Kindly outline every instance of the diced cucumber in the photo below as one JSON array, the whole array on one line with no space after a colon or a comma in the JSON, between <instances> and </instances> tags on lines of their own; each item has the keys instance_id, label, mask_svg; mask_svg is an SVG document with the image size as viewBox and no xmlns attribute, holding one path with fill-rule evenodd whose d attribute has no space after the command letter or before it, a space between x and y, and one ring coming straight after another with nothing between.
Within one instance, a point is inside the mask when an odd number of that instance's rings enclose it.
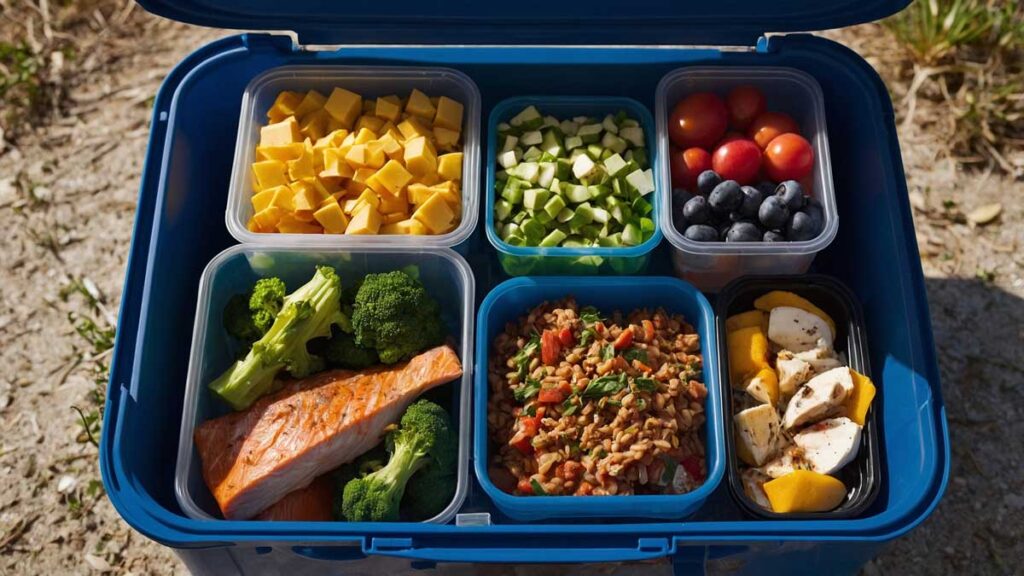
<instances>
[{"instance_id":1,"label":"diced cucumber","mask_svg":"<svg viewBox=\"0 0 1024 576\"><path fill-rule=\"evenodd\" d=\"M579 125L583 126L582 125L591 123L591 119L586 116L577 116L572 119L572 121Z\"/></svg>"},{"instance_id":2,"label":"diced cucumber","mask_svg":"<svg viewBox=\"0 0 1024 576\"><path fill-rule=\"evenodd\" d=\"M612 218L621 224L625 224L632 216L631 209L627 206L620 204L611 208L610 211Z\"/></svg>"},{"instance_id":3,"label":"diced cucumber","mask_svg":"<svg viewBox=\"0 0 1024 576\"><path fill-rule=\"evenodd\" d=\"M644 216L643 218L640 218L640 229L643 235L643 241L647 241L654 234L655 226L653 220Z\"/></svg>"},{"instance_id":4,"label":"diced cucumber","mask_svg":"<svg viewBox=\"0 0 1024 576\"><path fill-rule=\"evenodd\" d=\"M640 125L638 121L627 117L618 123L620 130L620 132L622 128L634 127L638 127Z\"/></svg>"},{"instance_id":5,"label":"diced cucumber","mask_svg":"<svg viewBox=\"0 0 1024 576\"><path fill-rule=\"evenodd\" d=\"M539 130L531 130L533 131L524 132L520 139L519 138L521 145L526 146L533 146L541 144L543 140L543 136Z\"/></svg>"},{"instance_id":6,"label":"diced cucumber","mask_svg":"<svg viewBox=\"0 0 1024 576\"><path fill-rule=\"evenodd\" d=\"M503 240L507 243L512 246L523 246L527 244L523 236L519 235L511 236Z\"/></svg>"},{"instance_id":7,"label":"diced cucumber","mask_svg":"<svg viewBox=\"0 0 1024 576\"><path fill-rule=\"evenodd\" d=\"M633 246L641 244L643 240L642 237L643 236L639 226L631 220L625 226L622 232L621 240L623 244Z\"/></svg>"},{"instance_id":8,"label":"diced cucumber","mask_svg":"<svg viewBox=\"0 0 1024 576\"><path fill-rule=\"evenodd\" d=\"M503 152L497 158L497 163L507 170L510 168L514 167L518 164L520 157L514 149Z\"/></svg>"},{"instance_id":9,"label":"diced cucumber","mask_svg":"<svg viewBox=\"0 0 1024 576\"><path fill-rule=\"evenodd\" d=\"M579 147L572 150L569 156L570 164L575 162L578 157L582 155L587 155L586 148L582 147Z\"/></svg>"},{"instance_id":10,"label":"diced cucumber","mask_svg":"<svg viewBox=\"0 0 1024 576\"><path fill-rule=\"evenodd\" d=\"M565 200L560 196L554 195L547 200L543 208L546 213L553 218L556 218L566 206Z\"/></svg>"},{"instance_id":11,"label":"diced cucumber","mask_svg":"<svg viewBox=\"0 0 1024 576\"><path fill-rule=\"evenodd\" d=\"M566 233L558 229L554 229L543 238L539 244L542 247L552 247L557 246L567 237Z\"/></svg>"},{"instance_id":12,"label":"diced cucumber","mask_svg":"<svg viewBox=\"0 0 1024 576\"><path fill-rule=\"evenodd\" d=\"M546 151L543 151L539 159L540 162L548 163L553 162L558 158L554 155Z\"/></svg>"},{"instance_id":13,"label":"diced cucumber","mask_svg":"<svg viewBox=\"0 0 1024 576\"><path fill-rule=\"evenodd\" d=\"M543 118L542 127L555 127L559 126L559 120L553 116L549 115Z\"/></svg>"},{"instance_id":14,"label":"diced cucumber","mask_svg":"<svg viewBox=\"0 0 1024 576\"><path fill-rule=\"evenodd\" d=\"M648 156L646 150L642 148L632 149L632 159L638 166L638 167L646 169L649 165Z\"/></svg>"},{"instance_id":15,"label":"diced cucumber","mask_svg":"<svg viewBox=\"0 0 1024 576\"><path fill-rule=\"evenodd\" d=\"M541 145L543 151L557 158L563 153L562 145L562 141L554 129L552 129L545 132L543 138Z\"/></svg>"},{"instance_id":16,"label":"diced cucumber","mask_svg":"<svg viewBox=\"0 0 1024 576\"><path fill-rule=\"evenodd\" d=\"M563 120L559 126L561 131L567 136L576 136L579 126L578 124L570 120Z\"/></svg>"},{"instance_id":17,"label":"diced cucumber","mask_svg":"<svg viewBox=\"0 0 1024 576\"><path fill-rule=\"evenodd\" d=\"M533 129L528 126L523 126L526 124L535 123L535 127L539 127L543 121L542 117L536 107L531 105L524 109L511 119L510 118L509 124L514 127L521 127L525 129Z\"/></svg>"},{"instance_id":18,"label":"diced cucumber","mask_svg":"<svg viewBox=\"0 0 1024 576\"><path fill-rule=\"evenodd\" d=\"M511 130L511 126L507 123L502 122L496 125L496 129L499 135L503 135Z\"/></svg>"},{"instance_id":19,"label":"diced cucumber","mask_svg":"<svg viewBox=\"0 0 1024 576\"><path fill-rule=\"evenodd\" d=\"M527 210L536 211L542 209L550 194L548 190L541 188L531 188L524 191L523 205Z\"/></svg>"},{"instance_id":20,"label":"diced cucumber","mask_svg":"<svg viewBox=\"0 0 1024 576\"><path fill-rule=\"evenodd\" d=\"M501 193L501 197L505 200L514 205L522 203L523 197L523 188L522 181L517 178L509 178L504 188Z\"/></svg>"},{"instance_id":21,"label":"diced cucumber","mask_svg":"<svg viewBox=\"0 0 1024 576\"><path fill-rule=\"evenodd\" d=\"M538 185L545 188L550 188L551 184L554 179L556 170L556 164L553 162L544 162L540 164L540 170L537 181Z\"/></svg>"},{"instance_id":22,"label":"diced cucumber","mask_svg":"<svg viewBox=\"0 0 1024 576\"><path fill-rule=\"evenodd\" d=\"M539 175L539 164L535 162L523 162L514 167L516 176L530 183L536 183Z\"/></svg>"},{"instance_id":23,"label":"diced cucumber","mask_svg":"<svg viewBox=\"0 0 1024 576\"><path fill-rule=\"evenodd\" d=\"M615 153L622 154L628 147L627 141L610 132L606 132L602 137L601 144L604 148L611 150Z\"/></svg>"},{"instance_id":24,"label":"diced cucumber","mask_svg":"<svg viewBox=\"0 0 1024 576\"><path fill-rule=\"evenodd\" d=\"M534 213L533 217L534 219L547 227L553 221L553 217L548 214L542 210L541 210Z\"/></svg>"},{"instance_id":25,"label":"diced cucumber","mask_svg":"<svg viewBox=\"0 0 1024 576\"><path fill-rule=\"evenodd\" d=\"M527 219L530 215L525 211L517 211L512 218L512 222L521 225L523 221Z\"/></svg>"},{"instance_id":26,"label":"diced cucumber","mask_svg":"<svg viewBox=\"0 0 1024 576\"><path fill-rule=\"evenodd\" d=\"M520 225L520 231L526 240L528 245L537 245L546 234L546 230L543 224L535 219L527 218Z\"/></svg>"},{"instance_id":27,"label":"diced cucumber","mask_svg":"<svg viewBox=\"0 0 1024 576\"><path fill-rule=\"evenodd\" d=\"M622 197L626 195L625 185L623 183L623 177L618 177L612 180L612 185L613 195L618 197ZM623 174L623 171L620 171L619 174Z\"/></svg>"},{"instance_id":28,"label":"diced cucumber","mask_svg":"<svg viewBox=\"0 0 1024 576\"><path fill-rule=\"evenodd\" d=\"M575 208L573 216L568 223L572 231L578 231L583 227L593 222L593 210L590 204L585 202Z\"/></svg>"},{"instance_id":29,"label":"diced cucumber","mask_svg":"<svg viewBox=\"0 0 1024 576\"><path fill-rule=\"evenodd\" d=\"M503 146L501 152L507 152L516 148L518 144L519 140L516 136L510 135L506 135Z\"/></svg>"},{"instance_id":30,"label":"diced cucumber","mask_svg":"<svg viewBox=\"0 0 1024 576\"><path fill-rule=\"evenodd\" d=\"M503 182L508 180L509 176L506 171L502 169L495 172L495 178L496 182Z\"/></svg>"},{"instance_id":31,"label":"diced cucumber","mask_svg":"<svg viewBox=\"0 0 1024 576\"><path fill-rule=\"evenodd\" d=\"M581 248L588 247L589 243L584 240L581 236L570 236L562 242L562 246L568 248Z\"/></svg>"},{"instance_id":32,"label":"diced cucumber","mask_svg":"<svg viewBox=\"0 0 1024 576\"><path fill-rule=\"evenodd\" d=\"M600 237L601 226L594 224L588 224L590 225L585 225L580 228L580 233L585 239L590 240L592 244L598 241Z\"/></svg>"},{"instance_id":33,"label":"diced cucumber","mask_svg":"<svg viewBox=\"0 0 1024 576\"><path fill-rule=\"evenodd\" d=\"M593 160L587 155L580 155L575 160L572 167L572 171L574 176L579 179L587 176L593 171L595 164Z\"/></svg>"},{"instance_id":34,"label":"diced cucumber","mask_svg":"<svg viewBox=\"0 0 1024 576\"><path fill-rule=\"evenodd\" d=\"M556 216L556 220L561 223L569 222L573 216L574 212L572 209L566 207L560 210Z\"/></svg>"},{"instance_id":35,"label":"diced cucumber","mask_svg":"<svg viewBox=\"0 0 1024 576\"><path fill-rule=\"evenodd\" d=\"M613 116L609 114L604 118L602 122L602 126L604 130L610 133L618 133L619 130Z\"/></svg>"},{"instance_id":36,"label":"diced cucumber","mask_svg":"<svg viewBox=\"0 0 1024 576\"><path fill-rule=\"evenodd\" d=\"M635 191L641 195L645 195L654 191L653 172L649 169L645 171L637 169L626 175L626 181Z\"/></svg>"},{"instance_id":37,"label":"diced cucumber","mask_svg":"<svg viewBox=\"0 0 1024 576\"><path fill-rule=\"evenodd\" d=\"M628 126L620 129L619 132L619 136L628 141L635 147L644 147L645 145L643 128L636 126Z\"/></svg>"},{"instance_id":38,"label":"diced cucumber","mask_svg":"<svg viewBox=\"0 0 1024 576\"><path fill-rule=\"evenodd\" d=\"M553 192L557 194L562 194L562 190L560 185L560 181L557 177L553 178L548 188Z\"/></svg>"},{"instance_id":39,"label":"diced cucumber","mask_svg":"<svg viewBox=\"0 0 1024 576\"><path fill-rule=\"evenodd\" d=\"M569 184L567 188L563 186L563 190L565 190L565 195L568 200L573 203L579 203L588 201L591 197L586 186Z\"/></svg>"},{"instance_id":40,"label":"diced cucumber","mask_svg":"<svg viewBox=\"0 0 1024 576\"><path fill-rule=\"evenodd\" d=\"M608 175L613 176L625 167L626 163L617 152L602 162Z\"/></svg>"},{"instance_id":41,"label":"diced cucumber","mask_svg":"<svg viewBox=\"0 0 1024 576\"><path fill-rule=\"evenodd\" d=\"M652 209L653 209L650 203L642 196L638 196L633 201L631 205L633 212L641 216L645 216L651 213Z\"/></svg>"},{"instance_id":42,"label":"diced cucumber","mask_svg":"<svg viewBox=\"0 0 1024 576\"><path fill-rule=\"evenodd\" d=\"M569 158L559 158L557 161L555 177L563 181L569 178L571 174L572 162Z\"/></svg>"},{"instance_id":43,"label":"diced cucumber","mask_svg":"<svg viewBox=\"0 0 1024 576\"><path fill-rule=\"evenodd\" d=\"M495 216L498 221L504 221L510 217L513 207L512 203L506 200L502 199L495 202Z\"/></svg>"},{"instance_id":44,"label":"diced cucumber","mask_svg":"<svg viewBox=\"0 0 1024 576\"><path fill-rule=\"evenodd\" d=\"M531 162L539 161L543 153L537 146L532 146L524 152L521 160Z\"/></svg>"},{"instance_id":45,"label":"diced cucumber","mask_svg":"<svg viewBox=\"0 0 1024 576\"><path fill-rule=\"evenodd\" d=\"M590 144L599 142L603 128L601 124L589 124L580 127L576 135L578 137L586 144Z\"/></svg>"},{"instance_id":46,"label":"diced cucumber","mask_svg":"<svg viewBox=\"0 0 1024 576\"><path fill-rule=\"evenodd\" d=\"M565 150L573 150L583 145L583 140L578 136L566 136L564 143Z\"/></svg>"},{"instance_id":47,"label":"diced cucumber","mask_svg":"<svg viewBox=\"0 0 1024 576\"><path fill-rule=\"evenodd\" d=\"M609 222L610 218L610 213L603 208L597 207L593 207L592 211L594 221L604 224Z\"/></svg>"},{"instance_id":48,"label":"diced cucumber","mask_svg":"<svg viewBox=\"0 0 1024 576\"><path fill-rule=\"evenodd\" d=\"M599 238L599 245L603 247L621 247L621 234L617 233Z\"/></svg>"},{"instance_id":49,"label":"diced cucumber","mask_svg":"<svg viewBox=\"0 0 1024 576\"><path fill-rule=\"evenodd\" d=\"M587 146L586 151L588 155L592 160L596 161L600 161L602 153L604 152L604 148L597 144L591 144Z\"/></svg>"}]
</instances>

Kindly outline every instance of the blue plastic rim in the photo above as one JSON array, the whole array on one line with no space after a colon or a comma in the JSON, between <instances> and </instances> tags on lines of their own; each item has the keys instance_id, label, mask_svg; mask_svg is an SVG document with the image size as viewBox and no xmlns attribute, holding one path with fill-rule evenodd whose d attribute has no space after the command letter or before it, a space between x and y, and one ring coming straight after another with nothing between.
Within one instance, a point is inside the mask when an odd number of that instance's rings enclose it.
<instances>
[{"instance_id":1,"label":"blue plastic rim","mask_svg":"<svg viewBox=\"0 0 1024 576\"><path fill-rule=\"evenodd\" d=\"M473 439L474 468L478 482L501 512L514 519L524 521L552 518L605 518L618 517L681 518L696 512L718 486L725 472L724 430L718 367L719 360L713 311L707 299L693 286L678 279L666 277L624 277L587 278L571 277L523 277L506 281L493 289L480 306L477 322ZM592 305L605 312L619 310L625 313L637 308L664 308L669 312L682 314L700 335L704 382L708 390L705 406L706 421L705 425L707 477L703 485L691 492L680 495L578 496L513 496L499 489L491 482L488 471L488 443L487 407L489 391L487 378L490 344L508 322L513 322L541 302L559 299L573 295L581 306ZM644 290L635 289L642 282Z\"/></svg>"},{"instance_id":2,"label":"blue plastic rim","mask_svg":"<svg viewBox=\"0 0 1024 576\"><path fill-rule=\"evenodd\" d=\"M556 258L567 263L576 258L591 256L614 259L639 259L648 255L661 241L663 236L660 224L661 196L661 182L655 177L655 191L648 195L653 207L650 217L654 223L654 233L647 241L637 246L625 247L593 247L581 248L513 246L501 240L496 231L494 218L497 135L497 125L508 120L521 110L531 105L536 106L542 115L551 115L561 119L582 116L602 117L623 110L640 123L644 131L646 145L650 160L650 167L656 175L660 173L660 160L656 143L656 128L652 115L645 106L632 98L594 96L521 96L503 100L493 108L488 121L486 155L487 169L485 186L482 192L485 199L485 224L487 238L501 254L516 257L527 257ZM644 271L636 269L631 271L635 273Z\"/></svg>"}]
</instances>

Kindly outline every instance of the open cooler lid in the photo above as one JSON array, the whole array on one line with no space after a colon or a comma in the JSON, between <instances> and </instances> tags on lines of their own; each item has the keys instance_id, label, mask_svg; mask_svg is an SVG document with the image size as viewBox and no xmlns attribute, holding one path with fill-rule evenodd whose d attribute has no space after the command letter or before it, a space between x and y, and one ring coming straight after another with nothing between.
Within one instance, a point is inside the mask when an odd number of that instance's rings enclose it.
<instances>
[{"instance_id":1,"label":"open cooler lid","mask_svg":"<svg viewBox=\"0 0 1024 576\"><path fill-rule=\"evenodd\" d=\"M137 0L145 9L164 17L202 26L250 30L287 30L296 32L301 44L386 44L609 45L720 45L753 46L764 33L822 30L872 21L896 13L909 4L911 0L605 0L575 1L523 0L504 2L465 0Z\"/></svg>"}]
</instances>

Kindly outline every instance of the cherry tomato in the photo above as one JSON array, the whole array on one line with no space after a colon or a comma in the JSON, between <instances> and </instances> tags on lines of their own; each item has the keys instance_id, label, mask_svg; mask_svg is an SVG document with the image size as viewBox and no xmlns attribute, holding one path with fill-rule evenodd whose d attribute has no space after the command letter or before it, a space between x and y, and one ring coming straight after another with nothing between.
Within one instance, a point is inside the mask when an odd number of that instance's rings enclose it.
<instances>
[{"instance_id":1,"label":"cherry tomato","mask_svg":"<svg viewBox=\"0 0 1024 576\"><path fill-rule=\"evenodd\" d=\"M747 132L748 136L755 141L762 150L766 148L773 138L781 134L790 132L799 133L799 128L796 122L789 116L785 114L776 112L764 112L756 117L751 124Z\"/></svg>"},{"instance_id":2,"label":"cherry tomato","mask_svg":"<svg viewBox=\"0 0 1024 576\"><path fill-rule=\"evenodd\" d=\"M727 96L727 105L729 112L730 125L734 128L740 130L745 130L755 118L766 110L766 103L764 95L754 86L745 85L734 88Z\"/></svg>"},{"instance_id":3,"label":"cherry tomato","mask_svg":"<svg viewBox=\"0 0 1024 576\"><path fill-rule=\"evenodd\" d=\"M764 152L764 165L765 171L769 178L777 182L788 180L801 180L810 174L813 169L814 155L813 150L809 142L798 134L792 133L786 133L778 136L770 142Z\"/></svg>"},{"instance_id":4,"label":"cherry tomato","mask_svg":"<svg viewBox=\"0 0 1024 576\"><path fill-rule=\"evenodd\" d=\"M561 345L556 331L552 330L545 330L541 336L541 356L542 362L546 365L553 365L557 363L561 349Z\"/></svg>"},{"instance_id":5,"label":"cherry tomato","mask_svg":"<svg viewBox=\"0 0 1024 576\"><path fill-rule=\"evenodd\" d=\"M749 139L743 134L735 131L731 131L726 133L716 146L716 149L721 146L729 142L740 140Z\"/></svg>"},{"instance_id":6,"label":"cherry tomato","mask_svg":"<svg viewBox=\"0 0 1024 576\"><path fill-rule=\"evenodd\" d=\"M670 150L670 162L673 187L682 188L695 192L697 176L702 172L711 169L711 154L702 148L694 147L681 151L674 149Z\"/></svg>"},{"instance_id":7,"label":"cherry tomato","mask_svg":"<svg viewBox=\"0 0 1024 576\"><path fill-rule=\"evenodd\" d=\"M709 149L722 137L726 130L728 122L728 111L724 102L719 96L711 93L694 93L676 104L671 113L668 127L670 140L676 146L683 149L694 147Z\"/></svg>"},{"instance_id":8,"label":"cherry tomato","mask_svg":"<svg viewBox=\"0 0 1024 576\"><path fill-rule=\"evenodd\" d=\"M729 142L719 147L713 155L712 160L713 170L719 174L724 180L734 180L742 185L750 184L756 180L761 166L761 149L751 140L744 139Z\"/></svg>"}]
</instances>

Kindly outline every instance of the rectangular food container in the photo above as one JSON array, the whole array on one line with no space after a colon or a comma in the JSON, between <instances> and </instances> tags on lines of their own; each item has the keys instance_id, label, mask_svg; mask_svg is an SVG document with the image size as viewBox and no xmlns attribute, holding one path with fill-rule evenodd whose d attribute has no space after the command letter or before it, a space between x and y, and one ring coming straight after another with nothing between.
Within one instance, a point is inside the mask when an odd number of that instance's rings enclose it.
<instances>
[{"instance_id":1,"label":"rectangular food container","mask_svg":"<svg viewBox=\"0 0 1024 576\"><path fill-rule=\"evenodd\" d=\"M466 74L450 68L397 66L286 65L267 70L255 76L243 92L225 220L228 230L239 242L286 246L341 246L355 248L373 246L410 248L415 247L457 247L464 243L476 228L479 210L480 94L476 85ZM316 89L327 97L335 87L345 88L367 98L396 94L404 98L414 87L432 97L447 96L463 104L463 140L462 219L455 229L445 234L420 236L257 233L246 228L252 213L252 165L262 126L267 124L266 113L283 90L304 91Z\"/></svg>"},{"instance_id":2,"label":"rectangular food container","mask_svg":"<svg viewBox=\"0 0 1024 576\"><path fill-rule=\"evenodd\" d=\"M692 286L673 277L649 277L547 278L526 277L509 280L495 287L480 305L478 321L474 413L473 459L477 480L487 495L502 513L515 520L528 521L548 519L608 518L617 517L675 519L693 514L716 489L724 473L724 447L719 368L719 344L715 337L714 315L706 298ZM670 313L682 314L699 334L703 361L703 380L708 390L705 406L705 429L707 476L704 483L694 491L679 495L578 496L521 496L511 495L497 488L490 479L488 471L490 445L487 408L489 395L488 372L491 344L508 323L516 321L542 302L556 300L572 295L581 306L594 306L606 314L618 310L626 314L637 308L655 309L661 307ZM641 282L644 290L633 289Z\"/></svg>"},{"instance_id":3,"label":"rectangular food container","mask_svg":"<svg viewBox=\"0 0 1024 576\"><path fill-rule=\"evenodd\" d=\"M735 86L751 85L760 89L765 95L768 110L787 113L799 124L801 134L810 142L814 151L813 190L807 191L822 204L825 216L823 231L813 240L794 242L762 243L697 242L685 238L673 223L673 203L669 163L664 161L658 174L663 207L660 225L671 247L672 263L676 274L706 291L716 291L735 278L747 275L780 274L797 274L807 271L815 257L833 241L838 231L838 214L832 174L824 98L818 81L808 73L789 67L762 66L756 67L693 66L680 68L669 73L659 83L655 97L659 147L662 158L669 158L668 118L675 103L695 92L713 92L723 97Z\"/></svg>"},{"instance_id":4,"label":"rectangular food container","mask_svg":"<svg viewBox=\"0 0 1024 576\"><path fill-rule=\"evenodd\" d=\"M871 376L868 354L868 345L863 315L854 295L839 281L828 276L814 275L745 277L728 284L718 296L716 308L718 345L720 352L720 376L723 399L729 486L733 496L746 512L755 517L779 520L824 520L854 518L860 515L871 505L878 494L882 476L879 444L878 413L884 400L883 382L876 380L877 394L868 413L862 432L861 445L856 458L835 475L848 487L848 497L839 507L829 512L780 514L764 509L748 497L743 488L733 431L733 393L737 394L730 382L725 323L728 316L754 309L753 300L773 290L782 290L792 292L810 301L830 316L836 323L835 351L846 356L849 367L866 376Z\"/></svg>"},{"instance_id":5,"label":"rectangular food container","mask_svg":"<svg viewBox=\"0 0 1024 576\"><path fill-rule=\"evenodd\" d=\"M240 352L238 345L227 333L221 320L224 308L233 295L247 292L260 277L278 276L291 291L307 282L319 264L336 268L346 291L368 273L383 272L415 266L425 287L441 306L442 316L453 339L458 343L463 375L460 380L429 391L427 395L449 409L453 424L459 428L459 454L456 492L451 503L429 522L444 523L449 521L460 507L469 490L468 469L470 431L469 417L472 371L472 345L474 297L474 278L466 262L454 252L445 249L399 250L384 248L365 248L361 249L285 247L249 244L234 246L217 255L205 269L199 283L199 292L181 423L175 473L175 495L183 512L193 519L223 522L219 509L202 478L201 462L193 440L194 429L202 422L228 413L232 410L208 390L207 385L227 368Z\"/></svg>"},{"instance_id":6,"label":"rectangular food container","mask_svg":"<svg viewBox=\"0 0 1024 576\"><path fill-rule=\"evenodd\" d=\"M638 274L646 271L652 250L660 243L662 236L659 226L661 207L665 202L658 190L664 185L657 177L660 172L659 151L656 144L654 123L646 107L632 98L591 96L521 96L504 100L496 105L489 116L486 153L485 220L487 238L498 253L498 260L505 273L511 276L546 275ZM581 248L513 246L503 241L497 233L494 214L495 196L496 154L499 149L497 125L510 119L523 109L531 105L536 106L542 115L550 115L563 119L579 116L603 117L623 110L639 122L644 131L651 167L656 176L656 190L647 196L654 208L650 215L655 227L653 235L640 245L627 247L593 247Z\"/></svg>"}]
</instances>

